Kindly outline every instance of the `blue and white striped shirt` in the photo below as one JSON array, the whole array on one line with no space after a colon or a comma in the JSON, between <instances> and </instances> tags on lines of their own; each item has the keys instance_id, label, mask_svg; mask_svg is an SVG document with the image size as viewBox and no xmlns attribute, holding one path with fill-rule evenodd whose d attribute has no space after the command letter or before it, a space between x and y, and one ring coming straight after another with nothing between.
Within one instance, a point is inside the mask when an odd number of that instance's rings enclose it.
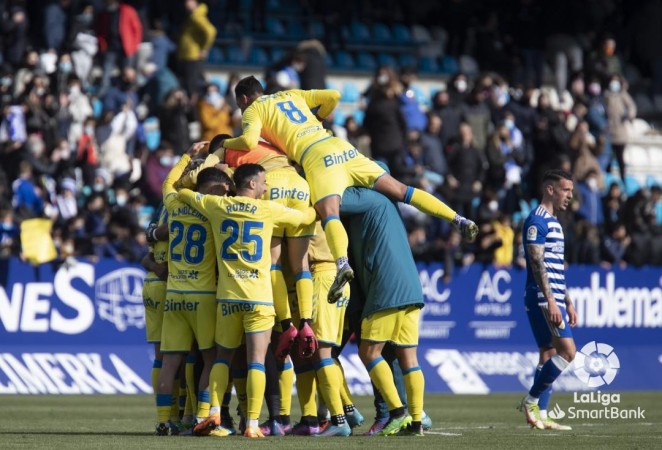
<instances>
[{"instance_id":1,"label":"blue and white striped shirt","mask_svg":"<svg viewBox=\"0 0 662 450\"><path fill-rule=\"evenodd\" d=\"M557 303L563 304L566 293L566 287L564 271L564 236L562 228L556 217L552 216L545 208L539 206L530 213L523 225L523 235L525 253L527 265L526 297L530 299L537 298L539 302L546 301L532 273L529 254L527 244L535 244L544 245L544 265L547 272L550 287Z\"/></svg>"}]
</instances>

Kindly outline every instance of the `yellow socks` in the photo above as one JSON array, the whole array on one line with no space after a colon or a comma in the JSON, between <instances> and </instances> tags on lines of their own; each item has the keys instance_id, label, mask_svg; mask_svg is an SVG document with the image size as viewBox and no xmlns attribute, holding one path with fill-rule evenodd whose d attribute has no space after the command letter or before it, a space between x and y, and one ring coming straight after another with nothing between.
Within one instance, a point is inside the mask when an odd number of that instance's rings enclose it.
<instances>
[{"instance_id":1,"label":"yellow socks","mask_svg":"<svg viewBox=\"0 0 662 450\"><path fill-rule=\"evenodd\" d=\"M404 202L412 205L422 212L451 222L457 213L444 203L432 195L422 190L408 186L405 196Z\"/></svg>"},{"instance_id":2,"label":"yellow socks","mask_svg":"<svg viewBox=\"0 0 662 450\"><path fill-rule=\"evenodd\" d=\"M343 406L353 405L353 401L351 395L344 373L344 370L338 359L333 359L338 371L342 376L342 382L340 388L340 394Z\"/></svg>"},{"instance_id":3,"label":"yellow socks","mask_svg":"<svg viewBox=\"0 0 662 450\"><path fill-rule=\"evenodd\" d=\"M403 370L405 386L407 395L408 408L414 422L420 422L422 418L424 393L424 378L420 366L416 366L408 369Z\"/></svg>"},{"instance_id":4,"label":"yellow socks","mask_svg":"<svg viewBox=\"0 0 662 450\"><path fill-rule=\"evenodd\" d=\"M288 356L288 358L283 365L278 367L279 373L280 408L279 415L289 416L291 411L292 397L292 389L294 382L294 375L293 366Z\"/></svg>"},{"instance_id":5,"label":"yellow socks","mask_svg":"<svg viewBox=\"0 0 662 450\"><path fill-rule=\"evenodd\" d=\"M247 417L247 371L244 367L240 369L233 369L233 382L235 389L239 406L240 412L243 417Z\"/></svg>"},{"instance_id":6,"label":"yellow socks","mask_svg":"<svg viewBox=\"0 0 662 450\"><path fill-rule=\"evenodd\" d=\"M322 226L324 230L328 245L335 261L341 258L347 258L348 252L348 236L338 216L330 216L322 221Z\"/></svg>"},{"instance_id":7,"label":"yellow socks","mask_svg":"<svg viewBox=\"0 0 662 450\"><path fill-rule=\"evenodd\" d=\"M277 322L281 322L283 320L291 318L291 313L288 300L288 295L286 282L282 270L282 266L278 264L272 264L270 273L273 292L273 299Z\"/></svg>"},{"instance_id":8,"label":"yellow socks","mask_svg":"<svg viewBox=\"0 0 662 450\"><path fill-rule=\"evenodd\" d=\"M195 387L196 387L195 380L195 367L196 359L195 355L190 355L186 357L185 372L185 376L187 395L187 401L190 405L190 413L192 414L197 407L197 397Z\"/></svg>"},{"instance_id":9,"label":"yellow socks","mask_svg":"<svg viewBox=\"0 0 662 450\"><path fill-rule=\"evenodd\" d=\"M257 363L249 363L248 367L247 388L247 401L248 403L246 420L258 420L262 407L266 384L265 364Z\"/></svg>"},{"instance_id":10,"label":"yellow socks","mask_svg":"<svg viewBox=\"0 0 662 450\"><path fill-rule=\"evenodd\" d=\"M313 309L312 300L314 287L311 273L308 271L303 271L296 274L295 278L299 312L299 317L302 319L312 319Z\"/></svg>"},{"instance_id":11,"label":"yellow socks","mask_svg":"<svg viewBox=\"0 0 662 450\"><path fill-rule=\"evenodd\" d=\"M224 359L215 359L210 375L210 383L211 399L208 397L207 401L210 401L212 407L216 408L220 407L220 402L223 397L229 382L229 362ZM198 394L198 417L208 417L201 414L201 405L203 401ZM207 406L207 416L209 413L209 406Z\"/></svg>"},{"instance_id":12,"label":"yellow socks","mask_svg":"<svg viewBox=\"0 0 662 450\"><path fill-rule=\"evenodd\" d=\"M157 387L158 379L161 369L162 365L162 360L158 360L154 359L153 364L151 372L151 381L153 389L154 394L156 395L157 391Z\"/></svg>"},{"instance_id":13,"label":"yellow socks","mask_svg":"<svg viewBox=\"0 0 662 450\"><path fill-rule=\"evenodd\" d=\"M311 364L307 364L304 366L295 368L296 377L297 393L300 404L301 411L302 416L317 416L317 406L315 397L316 389L316 380L314 368Z\"/></svg>"},{"instance_id":14,"label":"yellow socks","mask_svg":"<svg viewBox=\"0 0 662 450\"><path fill-rule=\"evenodd\" d=\"M172 406L172 394L156 394L157 420L159 423L163 423L168 422L170 418L170 414Z\"/></svg>"},{"instance_id":15,"label":"yellow socks","mask_svg":"<svg viewBox=\"0 0 662 450\"><path fill-rule=\"evenodd\" d=\"M379 391L386 402L390 411L403 406L398 394L393 378L393 374L387 362L380 356L366 365L366 368L372 381Z\"/></svg>"},{"instance_id":16,"label":"yellow socks","mask_svg":"<svg viewBox=\"0 0 662 450\"><path fill-rule=\"evenodd\" d=\"M340 397L341 375L332 358L325 358L315 365L315 368L323 399L329 410L332 416L344 415L343 405Z\"/></svg>"}]
</instances>

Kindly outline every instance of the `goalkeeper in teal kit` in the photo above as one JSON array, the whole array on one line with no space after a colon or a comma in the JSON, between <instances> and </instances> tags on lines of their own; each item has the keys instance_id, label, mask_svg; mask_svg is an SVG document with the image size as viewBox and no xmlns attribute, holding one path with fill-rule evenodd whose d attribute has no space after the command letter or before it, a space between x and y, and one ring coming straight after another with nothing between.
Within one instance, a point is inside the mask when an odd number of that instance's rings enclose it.
<instances>
[{"instance_id":1,"label":"goalkeeper in teal kit","mask_svg":"<svg viewBox=\"0 0 662 450\"><path fill-rule=\"evenodd\" d=\"M408 243L405 228L396 206L386 197L370 189L350 187L343 194L341 206L341 217L346 221L350 244L350 254L354 261L358 284L364 294L365 301L361 315L361 339L359 354L372 380L388 407L388 417L375 435L409 434L422 435L424 379L417 357L418 333L420 310L424 305L419 277ZM395 352L402 370L408 400L409 414L405 409L395 385L393 374L389 365L382 356L382 351L387 342L395 346ZM350 308L355 311L358 299L352 294Z\"/></svg>"}]
</instances>

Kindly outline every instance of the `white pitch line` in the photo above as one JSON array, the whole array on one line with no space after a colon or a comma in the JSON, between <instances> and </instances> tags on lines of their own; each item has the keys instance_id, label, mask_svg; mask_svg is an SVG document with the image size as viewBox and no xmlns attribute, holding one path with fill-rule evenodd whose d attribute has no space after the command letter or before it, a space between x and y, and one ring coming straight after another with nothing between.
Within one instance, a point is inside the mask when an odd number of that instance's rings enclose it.
<instances>
[{"instance_id":1,"label":"white pitch line","mask_svg":"<svg viewBox=\"0 0 662 450\"><path fill-rule=\"evenodd\" d=\"M424 434L429 435L451 436L463 436L463 434L461 433L457 433L441 432L437 432L429 430L427 431L425 431Z\"/></svg>"}]
</instances>

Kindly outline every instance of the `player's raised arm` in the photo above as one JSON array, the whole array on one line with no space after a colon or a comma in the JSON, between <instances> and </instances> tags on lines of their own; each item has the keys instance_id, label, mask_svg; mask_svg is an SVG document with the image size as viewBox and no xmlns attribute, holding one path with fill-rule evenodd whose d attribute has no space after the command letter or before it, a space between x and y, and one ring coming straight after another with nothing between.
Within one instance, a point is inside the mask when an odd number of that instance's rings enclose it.
<instances>
[{"instance_id":1,"label":"player's raised arm","mask_svg":"<svg viewBox=\"0 0 662 450\"><path fill-rule=\"evenodd\" d=\"M325 89L321 90L294 90L294 92L304 98L307 104L312 110L317 108L317 112L316 114L319 119L325 119L336 107L340 99L341 95L339 91L331 89Z\"/></svg>"},{"instance_id":2,"label":"player's raised arm","mask_svg":"<svg viewBox=\"0 0 662 450\"><path fill-rule=\"evenodd\" d=\"M317 214L314 208L309 207L303 212L298 210L292 209L275 202L266 201L266 203L270 209L273 220L275 225L288 225L292 226L309 225L315 222Z\"/></svg>"},{"instance_id":3,"label":"player's raised arm","mask_svg":"<svg viewBox=\"0 0 662 450\"><path fill-rule=\"evenodd\" d=\"M250 150L257 147L262 129L262 123L255 107L248 107L243 111L242 126L242 134L236 138L226 139L223 143L223 147L228 149L243 150Z\"/></svg>"},{"instance_id":4,"label":"player's raised arm","mask_svg":"<svg viewBox=\"0 0 662 450\"><path fill-rule=\"evenodd\" d=\"M190 157L188 154L184 154L179 161L170 171L164 180L162 189L163 193L163 202L167 205L172 197L172 196L177 194L175 187L175 182L180 179L186 167L190 162Z\"/></svg>"}]
</instances>

